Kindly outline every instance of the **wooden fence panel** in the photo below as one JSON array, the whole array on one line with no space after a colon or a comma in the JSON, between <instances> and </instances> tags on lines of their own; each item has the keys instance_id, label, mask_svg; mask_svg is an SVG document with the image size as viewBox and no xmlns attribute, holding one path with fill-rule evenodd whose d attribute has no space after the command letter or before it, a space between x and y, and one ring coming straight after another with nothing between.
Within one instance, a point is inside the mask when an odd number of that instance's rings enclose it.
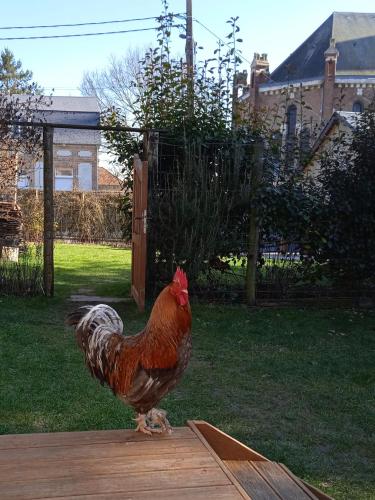
<instances>
[{"instance_id":1,"label":"wooden fence panel","mask_svg":"<svg viewBox=\"0 0 375 500\"><path fill-rule=\"evenodd\" d=\"M148 186L148 163L140 160L138 156L135 156L134 161L133 200L132 227L132 278L131 293L138 306L139 310L143 311L145 307L146 266L147 254L147 208Z\"/></svg>"}]
</instances>

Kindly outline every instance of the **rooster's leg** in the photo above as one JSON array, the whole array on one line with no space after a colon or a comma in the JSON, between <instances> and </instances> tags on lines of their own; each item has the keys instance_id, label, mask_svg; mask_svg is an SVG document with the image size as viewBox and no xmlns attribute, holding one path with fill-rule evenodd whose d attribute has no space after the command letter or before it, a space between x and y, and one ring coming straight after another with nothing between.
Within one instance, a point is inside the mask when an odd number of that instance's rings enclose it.
<instances>
[{"instance_id":1,"label":"rooster's leg","mask_svg":"<svg viewBox=\"0 0 375 500\"><path fill-rule=\"evenodd\" d=\"M147 418L150 422L152 426L156 425L159 426L161 432L166 432L169 434L173 433L172 432L172 428L167 418L167 413L165 410L154 408L152 408L147 414Z\"/></svg>"},{"instance_id":2,"label":"rooster's leg","mask_svg":"<svg viewBox=\"0 0 375 500\"><path fill-rule=\"evenodd\" d=\"M136 431L147 434L148 435L152 435L152 433L158 433L163 432L159 429L155 429L147 425L147 418L145 414L140 414L140 412L135 420L136 421L138 425L137 426Z\"/></svg>"}]
</instances>

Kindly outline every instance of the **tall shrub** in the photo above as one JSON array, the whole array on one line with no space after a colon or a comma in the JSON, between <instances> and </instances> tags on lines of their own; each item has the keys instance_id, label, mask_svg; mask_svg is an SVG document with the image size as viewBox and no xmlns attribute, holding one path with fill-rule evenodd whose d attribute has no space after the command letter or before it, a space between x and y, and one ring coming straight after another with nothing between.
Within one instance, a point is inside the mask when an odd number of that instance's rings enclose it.
<instances>
[{"instance_id":1,"label":"tall shrub","mask_svg":"<svg viewBox=\"0 0 375 500\"><path fill-rule=\"evenodd\" d=\"M320 173L313 187L312 193L316 201L311 219L311 229L308 236L312 255L320 262L327 262L329 270L336 280L351 284L375 278L375 171L374 167L375 149L375 112L371 109L360 114L352 136L340 140L321 160Z\"/></svg>"}]
</instances>

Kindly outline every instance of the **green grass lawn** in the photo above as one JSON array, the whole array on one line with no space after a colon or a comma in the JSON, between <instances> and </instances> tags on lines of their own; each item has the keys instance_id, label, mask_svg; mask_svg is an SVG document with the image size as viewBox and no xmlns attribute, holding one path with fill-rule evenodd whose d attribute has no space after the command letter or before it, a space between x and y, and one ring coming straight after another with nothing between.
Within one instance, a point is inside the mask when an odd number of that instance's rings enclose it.
<instances>
[{"instance_id":1,"label":"green grass lawn","mask_svg":"<svg viewBox=\"0 0 375 500\"><path fill-rule=\"evenodd\" d=\"M375 499L375 368L375 313L350 310L251 309L241 306L212 306L193 303L193 357L187 373L178 388L166 398L161 406L168 410L173 425L183 425L187 419L205 419L273 460L282 461L295 473L338 499ZM67 297L83 287L104 295L129 296L130 251L95 245L89 246L58 244L56 248L56 295L53 299L0 297L0 433L64 431L134 427L133 413L88 375L71 330L64 326L64 315L73 308ZM148 314L139 314L133 304L124 304L117 308L124 320L126 332L135 333L145 325Z\"/></svg>"}]
</instances>

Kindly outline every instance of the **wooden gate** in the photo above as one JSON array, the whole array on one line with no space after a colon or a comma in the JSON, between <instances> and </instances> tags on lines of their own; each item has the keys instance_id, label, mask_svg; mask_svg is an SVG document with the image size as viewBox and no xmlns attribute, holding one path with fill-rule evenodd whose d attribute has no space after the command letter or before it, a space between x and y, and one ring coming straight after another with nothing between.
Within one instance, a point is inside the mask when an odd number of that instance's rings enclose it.
<instances>
[{"instance_id":1,"label":"wooden gate","mask_svg":"<svg viewBox=\"0 0 375 500\"><path fill-rule=\"evenodd\" d=\"M147 207L148 185L148 165L147 161L142 162L137 154L134 159L133 178L133 200L132 223L132 262L131 293L141 312L145 307L146 264L147 256Z\"/></svg>"}]
</instances>

